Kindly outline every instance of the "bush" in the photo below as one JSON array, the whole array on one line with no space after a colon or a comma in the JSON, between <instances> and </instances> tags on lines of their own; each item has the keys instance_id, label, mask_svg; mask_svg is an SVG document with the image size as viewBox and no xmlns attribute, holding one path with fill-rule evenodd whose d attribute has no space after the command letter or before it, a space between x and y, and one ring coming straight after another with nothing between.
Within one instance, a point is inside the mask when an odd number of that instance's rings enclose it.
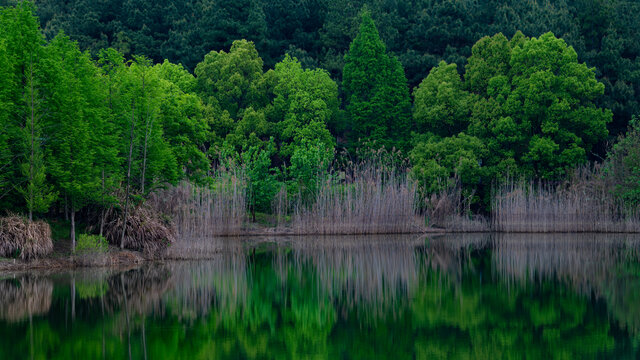
<instances>
[{"instance_id":1,"label":"bush","mask_svg":"<svg viewBox=\"0 0 640 360\"><path fill-rule=\"evenodd\" d=\"M96 235L81 234L78 238L76 248L76 253L106 253L108 250L108 244L106 238L102 236Z\"/></svg>"}]
</instances>

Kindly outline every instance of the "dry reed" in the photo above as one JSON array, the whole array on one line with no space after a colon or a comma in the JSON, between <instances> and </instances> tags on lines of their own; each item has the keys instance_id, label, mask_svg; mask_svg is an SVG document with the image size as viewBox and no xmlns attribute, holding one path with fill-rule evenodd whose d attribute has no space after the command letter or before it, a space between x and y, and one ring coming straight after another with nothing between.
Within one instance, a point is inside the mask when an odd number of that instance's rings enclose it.
<instances>
[{"instance_id":1,"label":"dry reed","mask_svg":"<svg viewBox=\"0 0 640 360\"><path fill-rule=\"evenodd\" d=\"M485 232L490 230L490 223L484 216L472 214L470 207L474 193L469 196L463 196L461 186L457 186L443 190L438 193L432 194L426 198L425 205L426 218L428 223L431 227L440 228L450 232Z\"/></svg>"},{"instance_id":2,"label":"dry reed","mask_svg":"<svg viewBox=\"0 0 640 360\"><path fill-rule=\"evenodd\" d=\"M237 169L222 169L217 172L213 179L213 186L197 186L187 182L182 182L177 186L158 193L152 200L154 208L170 216L178 238L182 240L215 236L227 236L240 234L243 229L243 223L246 217L246 193L247 185L242 171Z\"/></svg>"},{"instance_id":3,"label":"dry reed","mask_svg":"<svg viewBox=\"0 0 640 360\"><path fill-rule=\"evenodd\" d=\"M559 184L541 182L509 180L495 188L492 204L492 230L499 232L640 232L640 215L637 209L631 209L613 194L612 187L600 173L600 168L578 168L567 182Z\"/></svg>"},{"instance_id":4,"label":"dry reed","mask_svg":"<svg viewBox=\"0 0 640 360\"><path fill-rule=\"evenodd\" d=\"M21 259L26 260L42 257L52 252L53 246L51 231L49 224L42 221L28 221L27 219L15 215L1 218L0 219L0 256L6 257L15 256L17 253Z\"/></svg>"},{"instance_id":5,"label":"dry reed","mask_svg":"<svg viewBox=\"0 0 640 360\"><path fill-rule=\"evenodd\" d=\"M352 166L344 172L343 180L335 181L336 176L327 176L321 181L311 204L307 204L297 199L293 200L291 219L289 226L294 234L373 234L412 233L424 230L417 209L416 184L409 179L405 171L385 167L372 161Z\"/></svg>"}]
</instances>

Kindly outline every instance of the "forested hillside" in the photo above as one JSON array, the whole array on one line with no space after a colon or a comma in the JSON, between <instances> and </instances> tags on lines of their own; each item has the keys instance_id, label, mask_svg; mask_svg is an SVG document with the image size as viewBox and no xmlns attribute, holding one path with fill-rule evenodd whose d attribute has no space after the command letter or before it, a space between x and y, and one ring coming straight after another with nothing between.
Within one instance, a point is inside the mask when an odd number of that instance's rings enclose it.
<instances>
[{"instance_id":1,"label":"forested hillside","mask_svg":"<svg viewBox=\"0 0 640 360\"><path fill-rule=\"evenodd\" d=\"M231 213L263 213L285 217L305 211L328 214L338 206L352 212L355 200L365 210L390 202L389 195L404 199L402 214L426 213L434 197L447 195L466 204L465 216L489 211L493 189L514 178L540 182L565 182L576 168L591 166L594 159L605 162L591 177L600 181L607 215L623 198L625 210L640 203L640 158L638 154L640 70L640 44L635 28L640 22L635 2L584 0L567 5L563 2L453 2L341 3L329 1L293 2L141 2L101 1L71 2L23 1L0 10L0 210L26 214L29 220L45 215L71 218L71 239L75 239L76 213L98 233L109 227L110 241L124 247L128 216L159 190L186 181L220 195L234 183L234 199L243 198ZM608 155L606 143L629 130ZM377 218L390 218L389 208L378 207Z\"/></svg>"},{"instance_id":2,"label":"forested hillside","mask_svg":"<svg viewBox=\"0 0 640 360\"><path fill-rule=\"evenodd\" d=\"M349 45L357 33L359 24L358 14L365 5L369 8L382 38L390 53L398 57L404 68L411 89L419 84L441 60L457 64L461 73L475 43L484 36L501 33L510 38L519 30L527 37L537 37L549 31L577 50L579 61L596 68L597 79L605 84L605 95L598 99L598 105L613 110L614 120L609 126L612 136L624 131L632 115L639 113L640 75L640 3L632 0L541 0L527 1L505 0L476 1L426 0L312 0L306 1L284 0L172 0L165 1L133 0L94 1L90 0L35 0L45 38L52 39L61 30L78 42L81 49L88 49L95 57L102 48L113 47L129 58L132 54L144 54L155 62L169 61L182 64L191 72L210 50L228 50L234 40L245 39L254 42L266 68L272 68L287 53L299 59L303 67L317 67L328 70L334 80L339 81ZM13 4L16 0L0 0L0 5Z\"/></svg>"}]
</instances>

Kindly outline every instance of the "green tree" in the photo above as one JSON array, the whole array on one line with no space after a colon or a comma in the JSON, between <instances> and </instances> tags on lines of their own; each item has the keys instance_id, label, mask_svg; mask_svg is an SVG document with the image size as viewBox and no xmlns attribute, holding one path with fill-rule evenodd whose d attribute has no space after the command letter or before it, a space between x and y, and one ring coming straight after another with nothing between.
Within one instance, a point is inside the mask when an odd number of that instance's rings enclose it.
<instances>
[{"instance_id":1,"label":"green tree","mask_svg":"<svg viewBox=\"0 0 640 360\"><path fill-rule=\"evenodd\" d=\"M463 89L463 83L458 73L456 64L448 64L443 61L438 66L433 68L427 77L414 92L414 105L413 116L419 131L423 133L428 132L441 136L451 136L460 132L467 128L473 104L476 98Z\"/></svg>"},{"instance_id":2,"label":"green tree","mask_svg":"<svg viewBox=\"0 0 640 360\"><path fill-rule=\"evenodd\" d=\"M436 136L431 136L426 140L420 141L409 154L412 165L412 177L418 181L422 190L428 193L433 193L456 186L458 180L466 192L474 189L480 182L484 174L484 170L481 165L483 160L488 154L486 147L482 141L476 137L467 135L463 132L450 137L440 138Z\"/></svg>"},{"instance_id":3,"label":"green tree","mask_svg":"<svg viewBox=\"0 0 640 360\"><path fill-rule=\"evenodd\" d=\"M410 117L411 105L407 82L402 66L396 58L386 53L386 47L380 37L369 11L364 10L361 16L360 31L351 44L348 52L345 56L342 84L344 89L346 109L352 126L352 139L363 142L374 141L383 146L406 149L410 127Z\"/></svg>"},{"instance_id":4,"label":"green tree","mask_svg":"<svg viewBox=\"0 0 640 360\"><path fill-rule=\"evenodd\" d=\"M291 164L287 169L287 174L290 179L288 191L294 195L300 195L303 202L310 202L315 201L315 196L320 184L326 174L333 159L333 148L327 148L327 145L319 140L311 141L305 139L300 145L296 146L291 158Z\"/></svg>"},{"instance_id":5,"label":"green tree","mask_svg":"<svg viewBox=\"0 0 640 360\"><path fill-rule=\"evenodd\" d=\"M249 205L254 222L256 219L256 211L264 212L270 211L272 202L280 186L277 177L277 170L271 167L271 157L275 151L274 141L271 139L262 146L258 145L247 146L242 155L242 162L245 169L248 183L248 191Z\"/></svg>"},{"instance_id":6,"label":"green tree","mask_svg":"<svg viewBox=\"0 0 640 360\"><path fill-rule=\"evenodd\" d=\"M314 142L317 140L324 144L324 149L332 149L335 142L327 127L328 124L336 125L339 103L337 86L325 70L304 70L297 59L286 55L283 61L277 64L273 73L275 80L272 105L266 110L269 120L274 123L273 134L280 146L280 155L288 160L294 152L294 148L306 141Z\"/></svg>"},{"instance_id":7,"label":"green tree","mask_svg":"<svg viewBox=\"0 0 640 360\"><path fill-rule=\"evenodd\" d=\"M161 81L161 91L163 95L159 104L159 118L162 126L163 136L178 164L184 168L184 174L192 180L203 181L209 169L209 160L205 154L207 150L204 145L210 141L210 129L202 101L194 92L196 81L194 77L180 65L173 64L166 61L154 67Z\"/></svg>"},{"instance_id":8,"label":"green tree","mask_svg":"<svg viewBox=\"0 0 640 360\"><path fill-rule=\"evenodd\" d=\"M623 199L630 208L637 208L640 203L640 117L633 116L628 132L624 135L619 137L618 140L608 154L605 163L606 174L612 180L616 187L615 191L617 196Z\"/></svg>"},{"instance_id":9,"label":"green tree","mask_svg":"<svg viewBox=\"0 0 640 360\"><path fill-rule=\"evenodd\" d=\"M219 116L225 111L234 120L241 116L243 110L250 106L257 108L256 104L266 103L260 99L263 95L257 87L263 75L263 61L260 57L253 43L245 40L234 41L228 53L224 51L213 51L206 55L203 61L196 67L195 72L198 93L205 103L213 107Z\"/></svg>"},{"instance_id":10,"label":"green tree","mask_svg":"<svg viewBox=\"0 0 640 360\"><path fill-rule=\"evenodd\" d=\"M53 180L60 193L64 193L70 209L72 250L75 250L75 213L91 202L99 202L101 191L101 167L99 163L97 149L109 144L102 143L103 131L102 119L107 115L106 93L99 77L99 71L88 54L80 52L76 44L63 34L59 34L47 46L47 59L46 66L48 90L50 94L47 104L49 110L48 119L51 130L51 138L47 147L47 160ZM106 153L102 149L101 154Z\"/></svg>"},{"instance_id":11,"label":"green tree","mask_svg":"<svg viewBox=\"0 0 640 360\"><path fill-rule=\"evenodd\" d=\"M13 154L13 160L23 159L18 165L6 168L7 173L13 173L17 180L14 185L23 198L31 221L34 212L45 212L57 197L47 180L43 148L44 137L42 131L42 120L46 114L43 106L44 94L43 87L45 83L41 75L42 62L45 55L43 47L44 42L32 4L28 2L21 2L15 7L3 8L0 12L0 39L4 44L6 55L5 62L7 74L4 81L7 88L3 90L4 103L7 119L3 131Z\"/></svg>"}]
</instances>

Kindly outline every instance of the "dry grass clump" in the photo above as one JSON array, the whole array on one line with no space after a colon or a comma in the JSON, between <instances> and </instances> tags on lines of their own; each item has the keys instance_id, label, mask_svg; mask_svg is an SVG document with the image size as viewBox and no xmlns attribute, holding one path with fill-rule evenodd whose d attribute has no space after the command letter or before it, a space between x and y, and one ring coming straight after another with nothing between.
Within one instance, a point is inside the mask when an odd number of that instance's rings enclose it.
<instances>
[{"instance_id":1,"label":"dry grass clump","mask_svg":"<svg viewBox=\"0 0 640 360\"><path fill-rule=\"evenodd\" d=\"M160 192L151 200L152 206L159 211L170 216L178 238L183 239L198 238L216 236L229 236L241 234L243 230L243 223L246 218L247 208L246 198L247 183L242 170L234 169L219 169L213 179L213 184L209 186L197 186L185 181L176 186Z\"/></svg>"},{"instance_id":2,"label":"dry grass clump","mask_svg":"<svg viewBox=\"0 0 640 360\"><path fill-rule=\"evenodd\" d=\"M138 206L130 211L127 220L124 241L124 248L132 250L141 251L149 255L159 255L163 253L166 248L175 242L174 232L169 224L165 223L160 217L158 213L144 206ZM104 230L104 235L109 243L120 246L124 219L121 213L115 211L111 211L106 214L106 218Z\"/></svg>"},{"instance_id":3,"label":"dry grass clump","mask_svg":"<svg viewBox=\"0 0 640 360\"><path fill-rule=\"evenodd\" d=\"M438 193L432 194L425 199L425 215L427 219L428 225L437 228L442 228L452 232L484 232L490 230L490 223L486 218L480 215L473 215L470 208L472 199L474 194L464 197L460 185L443 190Z\"/></svg>"},{"instance_id":4,"label":"dry grass clump","mask_svg":"<svg viewBox=\"0 0 640 360\"><path fill-rule=\"evenodd\" d=\"M315 196L310 204L294 199L289 226L295 234L375 234L410 233L422 231L424 228L418 214L416 193L416 184L408 178L405 170L383 166L375 162L366 162L354 166L341 173L326 177L318 186ZM283 197L277 197L278 202L283 202Z\"/></svg>"},{"instance_id":5,"label":"dry grass clump","mask_svg":"<svg viewBox=\"0 0 640 360\"><path fill-rule=\"evenodd\" d=\"M24 277L20 279L9 279L0 281L0 318L10 322L17 322L25 319L30 316L34 316L46 314L50 309L52 300L53 284L48 280L40 278Z\"/></svg>"},{"instance_id":6,"label":"dry grass clump","mask_svg":"<svg viewBox=\"0 0 640 360\"><path fill-rule=\"evenodd\" d=\"M613 194L613 186L601 172L601 167L580 168L564 183L557 183L509 180L494 189L492 208L492 226L494 231L507 232L640 232L640 214L637 209L630 208Z\"/></svg>"},{"instance_id":7,"label":"dry grass clump","mask_svg":"<svg viewBox=\"0 0 640 360\"><path fill-rule=\"evenodd\" d=\"M51 231L49 224L42 221L34 221L30 222L26 219L18 216L13 215L4 218L0 218L0 256L9 257L18 254L20 258L24 260L42 257L52 252L53 246Z\"/></svg>"}]
</instances>

